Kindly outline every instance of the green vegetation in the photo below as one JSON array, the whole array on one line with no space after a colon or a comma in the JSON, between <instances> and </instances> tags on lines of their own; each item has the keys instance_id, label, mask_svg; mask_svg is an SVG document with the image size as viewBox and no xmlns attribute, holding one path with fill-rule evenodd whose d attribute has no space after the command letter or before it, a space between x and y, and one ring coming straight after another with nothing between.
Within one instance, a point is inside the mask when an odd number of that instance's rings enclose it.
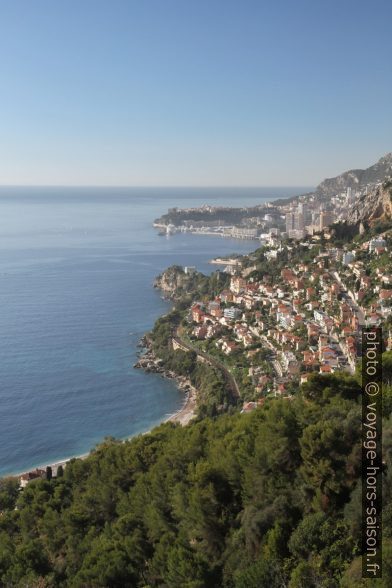
<instances>
[{"instance_id":1,"label":"green vegetation","mask_svg":"<svg viewBox=\"0 0 392 588\"><path fill-rule=\"evenodd\" d=\"M215 416L224 411L228 410L229 406L235 404L235 400L228 389L220 370L205 363L198 363L196 353L179 350L174 351L171 342L177 328L180 324L184 314L175 309L171 313L157 320L150 336L153 351L162 361L165 368L173 371L180 375L188 377L198 391L198 417Z\"/></svg>"},{"instance_id":2,"label":"green vegetation","mask_svg":"<svg viewBox=\"0 0 392 588\"><path fill-rule=\"evenodd\" d=\"M336 246L342 246L353 241L353 239L360 240L360 233L359 231L360 227L359 223L353 225L345 221L343 222L337 222L332 225L331 232L332 236L330 240L330 243Z\"/></svg>"},{"instance_id":3,"label":"green vegetation","mask_svg":"<svg viewBox=\"0 0 392 588\"><path fill-rule=\"evenodd\" d=\"M392 571L387 562L392 550L391 518L392 494L389 480L392 463L392 419L385 421L385 527L384 550L386 561L383 580L366 583L360 579L359 550L360 510L359 487L360 465L360 389L354 377L335 375L315 376L293 400L272 400L249 415L222 415L215 419L207 418L183 428L172 423L161 425L151 433L123 443L108 439L85 460L73 460L65 469L62 477L33 481L16 499L15 484L5 480L0 487L3 514L0 518L0 584L5 586L114 587L242 588L287 587L391 586Z\"/></svg>"},{"instance_id":4,"label":"green vegetation","mask_svg":"<svg viewBox=\"0 0 392 588\"><path fill-rule=\"evenodd\" d=\"M392 583L392 494L392 352L383 353L384 463L384 579L369 581L362 579L360 558L361 500L360 458L361 408L359 369L354 377L342 372L323 376L315 372L301 388L294 377L287 387L291 399L270 398L267 386L261 390L264 404L249 414L238 414L239 401L256 399L253 367L268 375L273 375L272 353L258 342L246 349L239 345L228 357L216 347L214 338L199 342L190 332L189 304L194 301L208 302L229 285L230 276L216 271L209 277L174 266L165 272L166 286L176 300L173 310L158 320L148 337L152 350L166 369L187 377L198 390L198 416L187 428L168 422L148 433L125 443L108 438L85 460L73 460L54 477L48 466L45 478L33 481L21 492L14 478L0 480L0 587L144 588L324 588L389 587ZM323 259L316 259L321 247L297 243L280 252L277 260L267 261L264 247L242 260L243 267L257 268L248 276L284 286L280 270L301 263L325 267ZM372 258L367 251L359 251L358 260L365 262L371 278L389 262L388 253ZM223 362L239 385L241 399L235 398L228 388ZM347 226L335 226L335 243L346 243ZM180 335L192 350L173 350L172 339ZM264 323L273 325L268 308L258 307ZM357 276L346 282L357 291L362 286ZM299 325L294 332L305 338L305 326ZM203 352L208 354L210 363L201 362ZM331 310L338 314L339 306L331 302ZM320 280L311 282L317 293Z\"/></svg>"},{"instance_id":5,"label":"green vegetation","mask_svg":"<svg viewBox=\"0 0 392 588\"><path fill-rule=\"evenodd\" d=\"M201 208L192 210L172 208L168 212L153 222L164 224L173 224L178 226L184 223L184 221L190 221L194 223L204 222L211 223L217 223L222 220L228 225L241 224L241 220L262 215L265 211L263 206L255 206L246 208L221 207L214 209L205 209Z\"/></svg>"}]
</instances>

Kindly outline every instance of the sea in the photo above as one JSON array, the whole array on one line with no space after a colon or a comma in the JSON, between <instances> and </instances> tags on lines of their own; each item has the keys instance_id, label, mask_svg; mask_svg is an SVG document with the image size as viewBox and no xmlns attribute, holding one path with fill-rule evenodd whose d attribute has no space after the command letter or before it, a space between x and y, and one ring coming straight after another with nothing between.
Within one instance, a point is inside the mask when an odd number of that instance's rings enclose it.
<instances>
[{"instance_id":1,"label":"sea","mask_svg":"<svg viewBox=\"0 0 392 588\"><path fill-rule=\"evenodd\" d=\"M202 235L180 234L161 236L152 226L153 221L171 207L188 207L206 204L218 205L247 206L306 192L309 188L119 188L1 187L0 192L0 477L86 453L107 436L124 439L149 430L181 408L185 398L172 381L133 368L138 352L138 344L143 334L151 329L157 317L169 311L170 305L153 286L153 279L167 267L173 264L196 266L198 270L209 273L217 268L208 263L211 258L235 253L247 253L257 248L257 242Z\"/></svg>"}]
</instances>

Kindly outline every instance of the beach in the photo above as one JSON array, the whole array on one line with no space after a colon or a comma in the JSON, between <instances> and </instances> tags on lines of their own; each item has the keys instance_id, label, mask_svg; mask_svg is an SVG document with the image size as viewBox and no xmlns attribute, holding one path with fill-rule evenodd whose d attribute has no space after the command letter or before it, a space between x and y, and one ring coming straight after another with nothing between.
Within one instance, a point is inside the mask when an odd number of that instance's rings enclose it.
<instances>
[{"instance_id":1,"label":"beach","mask_svg":"<svg viewBox=\"0 0 392 588\"><path fill-rule=\"evenodd\" d=\"M183 406L177 411L166 418L161 422L173 422L185 426L196 416L196 411L197 389L184 377L174 375L174 372L167 372L160 374L164 377L168 377L176 380L176 383L179 389L184 391L185 395ZM90 452L84 454L72 456L68 458L51 463L44 464L30 470L17 473L8 477L18 477L28 473L28 471L41 470L45 470L49 466L52 470L52 475L56 478L58 469L61 465L64 468L73 459L86 459L92 453ZM131 435L131 436L122 441L126 442L138 435ZM151 432L151 429L140 434L144 435Z\"/></svg>"}]
</instances>

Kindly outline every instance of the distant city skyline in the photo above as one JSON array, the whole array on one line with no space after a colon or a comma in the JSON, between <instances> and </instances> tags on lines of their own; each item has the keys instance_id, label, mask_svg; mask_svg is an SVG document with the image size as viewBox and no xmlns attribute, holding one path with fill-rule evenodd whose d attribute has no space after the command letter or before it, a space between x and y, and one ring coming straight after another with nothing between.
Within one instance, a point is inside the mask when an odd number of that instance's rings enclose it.
<instances>
[{"instance_id":1,"label":"distant city skyline","mask_svg":"<svg viewBox=\"0 0 392 588\"><path fill-rule=\"evenodd\" d=\"M390 29L392 6L388 0L319 3L309 0L267 2L262 0L201 0L185 2L178 0L112 0L90 0L55 3L45 0L16 0L0 3L1 92L0 97L0 185L121 186L228 186L313 186L350 168L367 168L392 149L392 85L390 59L392 48Z\"/></svg>"}]
</instances>

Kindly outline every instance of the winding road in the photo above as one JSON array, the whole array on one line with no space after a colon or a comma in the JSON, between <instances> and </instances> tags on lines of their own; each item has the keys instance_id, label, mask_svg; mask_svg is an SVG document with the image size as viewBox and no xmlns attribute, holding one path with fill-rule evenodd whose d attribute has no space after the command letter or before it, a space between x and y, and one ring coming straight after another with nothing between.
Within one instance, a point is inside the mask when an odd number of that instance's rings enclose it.
<instances>
[{"instance_id":1,"label":"winding road","mask_svg":"<svg viewBox=\"0 0 392 588\"><path fill-rule=\"evenodd\" d=\"M178 333L173 337L173 341L175 341L183 347L197 354L198 357L202 358L205 362L219 370L223 374L225 381L232 393L234 398L240 398L240 391L237 383L234 377L224 364L215 358L190 344L186 342L180 337L179 338Z\"/></svg>"}]
</instances>

